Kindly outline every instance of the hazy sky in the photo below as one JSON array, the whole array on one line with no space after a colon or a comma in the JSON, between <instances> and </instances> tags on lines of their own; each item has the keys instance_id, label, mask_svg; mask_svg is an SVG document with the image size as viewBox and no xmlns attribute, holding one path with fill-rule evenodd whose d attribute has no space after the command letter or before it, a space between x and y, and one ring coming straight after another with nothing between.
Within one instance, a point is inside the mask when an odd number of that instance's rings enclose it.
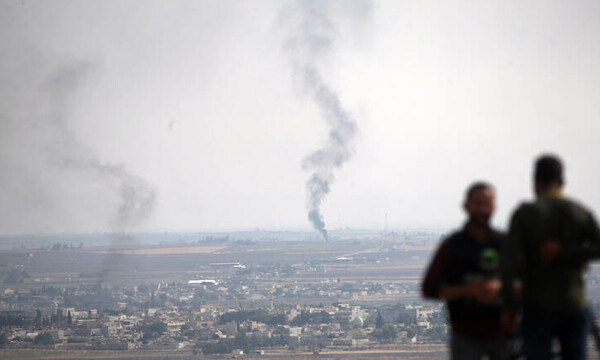
<instances>
[{"instance_id":1,"label":"hazy sky","mask_svg":"<svg viewBox=\"0 0 600 360\"><path fill-rule=\"evenodd\" d=\"M299 63L312 65L357 127L348 141L348 159L331 172L335 178L320 208L328 230L339 226L383 228L386 212L391 228L427 226L456 227L464 219L460 205L465 187L475 179L491 181L498 189L498 210L494 222L503 226L518 202L531 198L531 167L534 156L547 151L561 154L567 166L567 193L600 210L600 139L600 1L339 1L335 2L249 1L0 1L0 7L0 234L128 230L174 231L236 229L309 229L306 184L312 172L305 159L319 149L327 148L331 126L299 70ZM316 30L325 52L297 41Z\"/></svg>"}]
</instances>

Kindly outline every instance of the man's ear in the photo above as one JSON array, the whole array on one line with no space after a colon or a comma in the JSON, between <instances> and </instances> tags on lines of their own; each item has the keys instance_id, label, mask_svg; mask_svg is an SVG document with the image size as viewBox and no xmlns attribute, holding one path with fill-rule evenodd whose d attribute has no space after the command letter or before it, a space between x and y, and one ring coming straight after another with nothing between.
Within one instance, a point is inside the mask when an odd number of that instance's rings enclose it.
<instances>
[{"instance_id":1,"label":"man's ear","mask_svg":"<svg viewBox=\"0 0 600 360\"><path fill-rule=\"evenodd\" d=\"M537 194L539 194L541 191L542 186L539 180L534 180L534 192Z\"/></svg>"}]
</instances>

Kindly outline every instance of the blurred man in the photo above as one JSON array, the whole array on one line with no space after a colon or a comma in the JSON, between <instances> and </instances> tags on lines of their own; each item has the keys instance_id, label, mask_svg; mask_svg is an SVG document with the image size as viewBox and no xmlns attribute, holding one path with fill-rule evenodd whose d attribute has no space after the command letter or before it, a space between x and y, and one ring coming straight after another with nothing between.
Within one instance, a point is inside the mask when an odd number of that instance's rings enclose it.
<instances>
[{"instance_id":1,"label":"blurred man","mask_svg":"<svg viewBox=\"0 0 600 360\"><path fill-rule=\"evenodd\" d=\"M522 334L526 359L551 359L552 345L554 337L560 341L562 359L586 359L586 339L589 329L589 320L586 314L585 290L582 275L589 259L600 257L600 231L592 214L581 205L563 196L562 189L564 184L562 163L556 156L545 155L536 160L534 175L534 188L537 198L535 202L522 204L514 213L511 221L509 236L502 251L502 278L504 286L503 295L505 310L503 314L503 327L508 331L512 330L517 302L511 288L516 276L518 266L522 275Z\"/></svg>"},{"instance_id":2,"label":"blurred man","mask_svg":"<svg viewBox=\"0 0 600 360\"><path fill-rule=\"evenodd\" d=\"M502 334L500 325L501 307L499 302L500 282L499 253L503 236L491 228L489 223L494 210L494 191L490 184L483 183L475 183L467 189L464 207L468 215L468 220L463 229L452 234L440 245L428 269L422 285L423 296L436 299L444 299L447 303L452 330L450 347L452 359L471 360L479 360L486 355L492 360L507 359L509 354L507 343Z\"/></svg>"}]
</instances>

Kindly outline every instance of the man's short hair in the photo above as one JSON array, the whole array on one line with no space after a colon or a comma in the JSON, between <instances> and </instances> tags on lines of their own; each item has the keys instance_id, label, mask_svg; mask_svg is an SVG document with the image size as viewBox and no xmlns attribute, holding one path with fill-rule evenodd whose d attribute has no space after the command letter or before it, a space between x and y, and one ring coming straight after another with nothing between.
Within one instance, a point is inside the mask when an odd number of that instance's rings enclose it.
<instances>
[{"instance_id":1,"label":"man's short hair","mask_svg":"<svg viewBox=\"0 0 600 360\"><path fill-rule=\"evenodd\" d=\"M561 160L557 156L553 155L542 155L536 160L535 165L535 171L534 176L535 180L546 184L554 182L563 182L563 166Z\"/></svg>"},{"instance_id":2,"label":"man's short hair","mask_svg":"<svg viewBox=\"0 0 600 360\"><path fill-rule=\"evenodd\" d=\"M493 190L493 186L490 184L486 182L482 181L478 181L473 183L467 188L467 189L465 193L465 202L468 202L473 194L477 191L485 189L489 189Z\"/></svg>"}]
</instances>

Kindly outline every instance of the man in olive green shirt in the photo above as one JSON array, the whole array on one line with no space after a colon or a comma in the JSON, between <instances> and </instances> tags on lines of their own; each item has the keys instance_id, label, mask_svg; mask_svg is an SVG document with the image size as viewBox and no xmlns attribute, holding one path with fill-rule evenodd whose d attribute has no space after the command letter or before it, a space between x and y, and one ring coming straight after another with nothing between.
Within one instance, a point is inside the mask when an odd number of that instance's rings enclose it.
<instances>
[{"instance_id":1,"label":"man in olive green shirt","mask_svg":"<svg viewBox=\"0 0 600 360\"><path fill-rule=\"evenodd\" d=\"M562 163L556 156L546 155L536 159L534 184L537 201L522 204L514 213L511 221L509 236L503 247L502 258L503 299L506 310L503 316L503 322L506 328L510 327L511 317L520 300L522 309L522 335L526 359L547 359L551 358L552 342L555 337L560 341L562 359L586 359L586 339L589 328L583 276L588 260L600 257L600 230L592 214L580 204L563 196L561 191L564 183ZM521 298L517 300L513 286L518 277L522 282Z\"/></svg>"}]
</instances>

